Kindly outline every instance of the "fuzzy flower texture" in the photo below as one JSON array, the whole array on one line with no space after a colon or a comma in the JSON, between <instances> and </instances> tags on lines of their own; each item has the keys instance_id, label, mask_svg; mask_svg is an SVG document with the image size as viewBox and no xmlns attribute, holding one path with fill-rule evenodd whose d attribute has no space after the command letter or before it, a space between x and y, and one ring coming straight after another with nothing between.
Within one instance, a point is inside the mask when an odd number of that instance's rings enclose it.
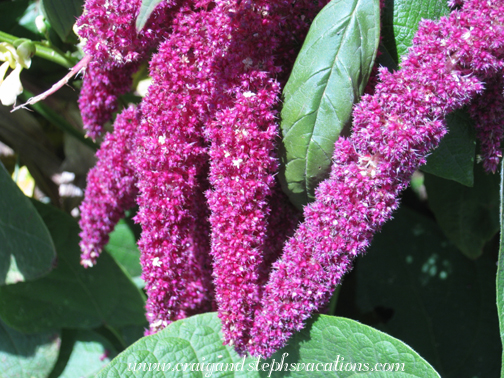
<instances>
[{"instance_id":1,"label":"fuzzy flower texture","mask_svg":"<svg viewBox=\"0 0 504 378\"><path fill-rule=\"evenodd\" d=\"M324 308L345 273L351 269L354 258L365 251L374 235L398 206L398 194L407 187L410 178L447 132L444 119L447 113L468 104L481 142L481 158L486 171L495 171L502 153L500 145L504 132L504 4L494 0L469 0L438 22L423 20L400 70L392 73L382 67L373 95L365 94L354 109L352 135L336 142L330 177L318 186L315 202L306 206L302 216L289 204L276 179L278 164L275 152L279 134L278 122L281 93L309 24L326 2L278 0L221 0L162 1L139 33L134 26L141 0L87 0L77 27L90 57L79 102L88 134L95 139L103 133L103 126L117 109L118 96L130 90L132 74L147 60L153 83L139 105L126 108L115 118L113 132L106 134L98 154L98 163L90 172L84 201L81 207L81 265L93 267L111 231L129 208L139 205L135 220L143 227L139 245L148 298L146 308L150 327L146 334L155 333L178 319L217 308L226 344L233 345L239 353L267 357L286 344L291 335L302 328L310 314Z\"/></svg>"}]
</instances>

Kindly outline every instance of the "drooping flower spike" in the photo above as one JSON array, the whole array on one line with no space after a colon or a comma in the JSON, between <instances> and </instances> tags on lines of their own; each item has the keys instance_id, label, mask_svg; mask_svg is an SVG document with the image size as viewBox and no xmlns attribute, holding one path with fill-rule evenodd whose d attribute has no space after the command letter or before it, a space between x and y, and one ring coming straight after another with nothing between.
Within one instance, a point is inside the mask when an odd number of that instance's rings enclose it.
<instances>
[{"instance_id":1,"label":"drooping flower spike","mask_svg":"<svg viewBox=\"0 0 504 378\"><path fill-rule=\"evenodd\" d=\"M438 22L423 21L400 71L392 74L385 69L381 70L381 80L373 96L364 96L353 112L353 134L349 139L341 138L337 141L330 178L320 184L316 192L316 201L304 208L305 221L285 246L282 258L275 264L255 319L249 351L253 355L267 357L283 346L294 332L303 328L304 321L315 311L327 303L336 285L340 284L343 275L351 269L353 258L365 251L373 236L390 217L398 205L397 195L408 185L411 174L424 162L429 151L436 147L446 131L444 117L447 113L468 103L485 88L482 82L495 79L504 65L504 5L498 1L471 0L465 3L463 8Z\"/></svg>"},{"instance_id":2,"label":"drooping flower spike","mask_svg":"<svg viewBox=\"0 0 504 378\"><path fill-rule=\"evenodd\" d=\"M124 110L116 119L114 125L114 132L106 136L97 153L98 162L88 174L84 201L80 207L81 218L79 222L81 229L81 264L86 267L93 266L106 243L117 222L124 217L125 211L134 206L137 193L136 182L136 172L131 160L135 135L140 123L141 112L139 108L130 107Z\"/></svg>"},{"instance_id":3,"label":"drooping flower spike","mask_svg":"<svg viewBox=\"0 0 504 378\"><path fill-rule=\"evenodd\" d=\"M150 325L150 333L156 332L173 321L190 315L202 306L208 306L212 296L210 283L211 271L205 270L201 263L208 260L210 244L205 214L206 208L204 190L209 187L205 181L208 173L207 150L203 136L203 125L208 119L210 110L208 105L213 91L211 64L227 39L226 29L221 31L218 8L208 11L203 8L195 10L183 6L173 22L173 31L167 40L162 43L150 63L152 82L147 95L142 102L144 117L137 134L136 164L139 193L137 200L139 210L135 220L142 225L142 234L139 243L143 273L148 296L147 305L147 315ZM220 33L218 38L210 38L211 33Z\"/></svg>"},{"instance_id":4,"label":"drooping flower spike","mask_svg":"<svg viewBox=\"0 0 504 378\"><path fill-rule=\"evenodd\" d=\"M210 214L214 282L218 307L225 343L233 345L240 354L245 353L250 339L249 333L254 319L254 312L259 302L262 282L267 270L264 266L265 249L274 247L268 240L268 220L274 220L268 201L271 197L278 165L275 154L275 143L278 137L277 115L281 92L281 85L276 79L282 70L290 70L295 50L294 36L306 33L306 21L299 25L300 20L289 1L278 0L274 1L244 1L222 13L225 17L225 27L231 38L224 55L214 63L216 90L212 104L217 110L205 128L209 145L211 190L207 194ZM306 2L299 2L297 6L314 11ZM272 237L285 237L290 228L285 224L286 234L278 233ZM287 56L291 58L287 65L284 60Z\"/></svg>"},{"instance_id":5,"label":"drooping flower spike","mask_svg":"<svg viewBox=\"0 0 504 378\"><path fill-rule=\"evenodd\" d=\"M117 109L117 100L120 95L130 91L133 79L132 74L137 71L140 63L148 58L149 51L158 45L161 40L166 38L171 27L171 20L177 9L177 1L171 0L162 1L154 10L144 28L138 34L135 25L142 0L86 0L83 14L77 21L77 31L84 44L84 52L92 57L84 76L79 105L85 129L90 137L95 139L102 134L104 123L110 120L113 114Z\"/></svg>"}]
</instances>

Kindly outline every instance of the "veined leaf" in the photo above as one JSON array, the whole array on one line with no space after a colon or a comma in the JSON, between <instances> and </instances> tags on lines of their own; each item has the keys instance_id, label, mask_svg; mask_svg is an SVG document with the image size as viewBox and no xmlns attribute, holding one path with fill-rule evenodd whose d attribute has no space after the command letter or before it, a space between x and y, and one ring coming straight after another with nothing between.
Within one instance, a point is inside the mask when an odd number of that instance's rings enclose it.
<instances>
[{"instance_id":1,"label":"veined leaf","mask_svg":"<svg viewBox=\"0 0 504 378\"><path fill-rule=\"evenodd\" d=\"M36 279L50 272L56 256L54 244L47 228L36 210L30 201L15 184L6 170L0 162L0 186L2 194L0 198L0 285L11 284Z\"/></svg>"},{"instance_id":2,"label":"veined leaf","mask_svg":"<svg viewBox=\"0 0 504 378\"><path fill-rule=\"evenodd\" d=\"M42 0L42 9L47 20L54 29L63 42L67 42L77 18L81 15L83 8L84 0Z\"/></svg>"},{"instance_id":3,"label":"veined leaf","mask_svg":"<svg viewBox=\"0 0 504 378\"><path fill-rule=\"evenodd\" d=\"M103 252L96 267L85 269L79 263L80 250L78 245L79 241L79 228L77 222L70 216L51 206L35 202L35 206L51 233L56 247L58 261L57 266L50 274L35 281L0 287L0 316L10 326L25 332L42 332L53 329L66 328L94 328L104 324L113 327L119 327L145 323L144 307L145 303L143 295L107 252Z\"/></svg>"},{"instance_id":4,"label":"veined leaf","mask_svg":"<svg viewBox=\"0 0 504 378\"><path fill-rule=\"evenodd\" d=\"M358 101L368 81L378 47L380 22L379 1L357 0L332 0L317 16L313 22L284 91L285 100L281 115L283 119L281 123L283 142L280 148L281 170L280 176L284 190L295 205L299 208L314 199L314 191L319 182L328 176L334 145L342 130L350 121L353 104Z\"/></svg>"},{"instance_id":5,"label":"veined leaf","mask_svg":"<svg viewBox=\"0 0 504 378\"><path fill-rule=\"evenodd\" d=\"M438 19L442 16L449 14L450 10L445 0L386 0L383 10L383 17L382 32L383 42L389 52L398 65L400 62L400 57L404 55L408 52L408 48L411 46L413 37L418 29L419 23L422 19Z\"/></svg>"},{"instance_id":6,"label":"veined leaf","mask_svg":"<svg viewBox=\"0 0 504 378\"><path fill-rule=\"evenodd\" d=\"M222 338L220 321L215 313L207 313L175 322L162 331L154 335L142 338L119 355L103 370L98 374L97 378L158 377L242 377L246 378L271 377L297 377L304 378L341 377L384 378L392 374L378 370L396 369L392 376L406 378L434 378L440 377L431 366L409 347L402 342L372 328L349 319L320 315L310 320L305 328L291 339L289 345L267 360L240 357L231 347L222 345Z\"/></svg>"}]
</instances>

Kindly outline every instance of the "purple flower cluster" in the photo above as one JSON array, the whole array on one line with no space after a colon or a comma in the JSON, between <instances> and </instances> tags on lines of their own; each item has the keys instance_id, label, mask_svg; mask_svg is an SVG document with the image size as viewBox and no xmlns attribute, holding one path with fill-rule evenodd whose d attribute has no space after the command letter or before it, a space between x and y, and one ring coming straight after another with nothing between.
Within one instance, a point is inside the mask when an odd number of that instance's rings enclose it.
<instances>
[{"instance_id":1,"label":"purple flower cluster","mask_svg":"<svg viewBox=\"0 0 504 378\"><path fill-rule=\"evenodd\" d=\"M173 31L167 40L162 43L151 61L150 70L153 81L142 103L145 115L137 136L136 166L139 178L138 184L139 194L137 201L139 208L136 221L142 225L142 234L139 243L142 255L143 276L148 294L147 307L147 316L153 332L165 327L168 323L196 312L200 306L208 306L211 295L210 277L211 269L203 269L202 261L209 261L210 242L206 217L200 213L206 209L204 190L209 185L205 182L208 171L203 126L209 115L208 105L213 91L211 66L215 56L205 47L210 34L218 31L220 24L218 17L211 16L216 10L194 12L184 6L174 21ZM222 47L224 38L214 39L216 44Z\"/></svg>"},{"instance_id":2,"label":"purple flower cluster","mask_svg":"<svg viewBox=\"0 0 504 378\"><path fill-rule=\"evenodd\" d=\"M81 218L79 222L82 230L80 234L81 240L80 244L81 250L81 264L86 267L92 267L95 263L104 246L108 241L110 233L120 219L124 217L125 210L131 208L134 204L137 193L135 169L132 165L131 154L136 132L140 124L141 112L139 108L130 107L122 112L116 119L114 125L114 133L107 134L97 154L98 161L96 165L88 174L84 202L80 205Z\"/></svg>"},{"instance_id":3,"label":"purple flower cluster","mask_svg":"<svg viewBox=\"0 0 504 378\"><path fill-rule=\"evenodd\" d=\"M89 173L85 200L81 207L82 265L92 267L107 240L107 236L128 207L139 206L135 221L143 226L139 244L148 300L146 305L151 334L175 320L216 308L223 325L224 341L240 352L266 357L277 351L314 311L322 309L358 254L364 253L374 235L398 206L397 196L408 184L410 177L446 132L444 117L449 112L468 103L479 94L471 109L478 126L486 169L493 170L500 156L504 51L504 8L499 2L472 0L439 22L423 21L400 71L391 73L382 68L373 95L365 95L355 109L352 136L337 140L331 175L317 189L315 202L305 207L304 220L295 231L301 218L282 193L275 179L278 164L275 153L281 92L309 23L324 2L275 0L202 1L178 6L164 2L150 19L150 24L137 35L134 25L140 1L87 0L85 14L79 22L82 37L87 38L86 53L94 57L81 96L81 108L91 136L96 137L114 109L118 93L129 91L130 76L153 47L159 48L150 61L151 86L138 108L127 108L116 119L113 132L107 135L100 149L97 166ZM480 103L491 104L491 111L485 114Z\"/></svg>"},{"instance_id":4,"label":"purple flower cluster","mask_svg":"<svg viewBox=\"0 0 504 378\"><path fill-rule=\"evenodd\" d=\"M117 100L119 95L126 93L131 89L132 81L132 74L137 71L140 63L147 59L149 50L157 46L160 41L167 36L176 7L175 1L163 1L154 11L145 27L137 34L135 23L140 8L141 0L86 0L84 8L84 12L77 22L78 35L85 42L84 49L85 53L93 57L85 73L79 103L85 129L91 138L96 139L103 131L103 124L111 119L112 115L117 109Z\"/></svg>"},{"instance_id":5,"label":"purple flower cluster","mask_svg":"<svg viewBox=\"0 0 504 378\"><path fill-rule=\"evenodd\" d=\"M135 190L133 197L139 209L135 220L143 226L139 244L147 295L147 315L151 333L163 328L170 322L217 306L227 342L245 353L262 283L266 282L272 258L280 253L281 246L294 227L296 216L283 195L275 188L275 209L287 209L281 214L270 214L269 202L275 182L277 163L274 153L275 141L278 136L277 119L280 85L275 77L285 80L286 74L280 75L282 69L289 70L295 55L296 37L303 38L309 24L287 1L254 4L238 2L201 2L196 6L181 6L171 22L172 28L150 61L151 85L140 106L142 114L129 141L127 162L133 171L125 172L117 167L117 173L128 175ZM97 173L90 173L86 200L82 206L82 264L91 267L106 241L106 235L133 202L117 202L99 195L92 180L102 175L100 185L108 188L118 186L99 167L112 162L106 156L113 147L104 142L100 151ZM296 8L315 13L310 1L296 3ZM81 96L87 104L92 95L84 89ZM93 64L111 57L100 53ZM93 207L99 204L104 226ZM126 65L115 71L118 77L125 72ZM290 20L293 31L282 31ZM100 79L95 85L106 85L106 79ZM134 47L122 46L121 54ZM116 124L112 136L119 132Z\"/></svg>"}]
</instances>

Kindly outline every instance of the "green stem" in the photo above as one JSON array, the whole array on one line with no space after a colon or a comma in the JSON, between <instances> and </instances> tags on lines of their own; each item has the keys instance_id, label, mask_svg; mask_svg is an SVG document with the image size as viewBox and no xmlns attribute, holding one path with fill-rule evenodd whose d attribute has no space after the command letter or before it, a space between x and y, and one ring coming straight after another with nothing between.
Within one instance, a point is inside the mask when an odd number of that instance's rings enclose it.
<instances>
[{"instance_id":1,"label":"green stem","mask_svg":"<svg viewBox=\"0 0 504 378\"><path fill-rule=\"evenodd\" d=\"M85 137L85 135L78 130L62 117L55 111L43 103L39 102L40 103L31 104L34 110L35 110L47 120L56 126L61 130L69 134L84 144L96 151L99 146L90 139ZM31 92L25 89L21 97L23 97L25 101L29 98L35 96Z\"/></svg>"},{"instance_id":2,"label":"green stem","mask_svg":"<svg viewBox=\"0 0 504 378\"><path fill-rule=\"evenodd\" d=\"M16 37L1 31L0 32L0 42L6 42L12 44L19 38Z\"/></svg>"},{"instance_id":3,"label":"green stem","mask_svg":"<svg viewBox=\"0 0 504 378\"><path fill-rule=\"evenodd\" d=\"M65 55L57 49L53 47L46 46L40 42L34 42L36 47L36 51L35 55L44 59L51 61L60 65L66 68L71 68L79 61L76 59Z\"/></svg>"},{"instance_id":4,"label":"green stem","mask_svg":"<svg viewBox=\"0 0 504 378\"><path fill-rule=\"evenodd\" d=\"M51 61L62 66L66 68L70 68L74 66L78 61L74 58L67 56L57 48L48 46L40 42L33 42L36 47L36 51L35 55L47 60ZM4 32L0 31L0 42L6 42L12 44L20 38L17 37Z\"/></svg>"}]
</instances>

